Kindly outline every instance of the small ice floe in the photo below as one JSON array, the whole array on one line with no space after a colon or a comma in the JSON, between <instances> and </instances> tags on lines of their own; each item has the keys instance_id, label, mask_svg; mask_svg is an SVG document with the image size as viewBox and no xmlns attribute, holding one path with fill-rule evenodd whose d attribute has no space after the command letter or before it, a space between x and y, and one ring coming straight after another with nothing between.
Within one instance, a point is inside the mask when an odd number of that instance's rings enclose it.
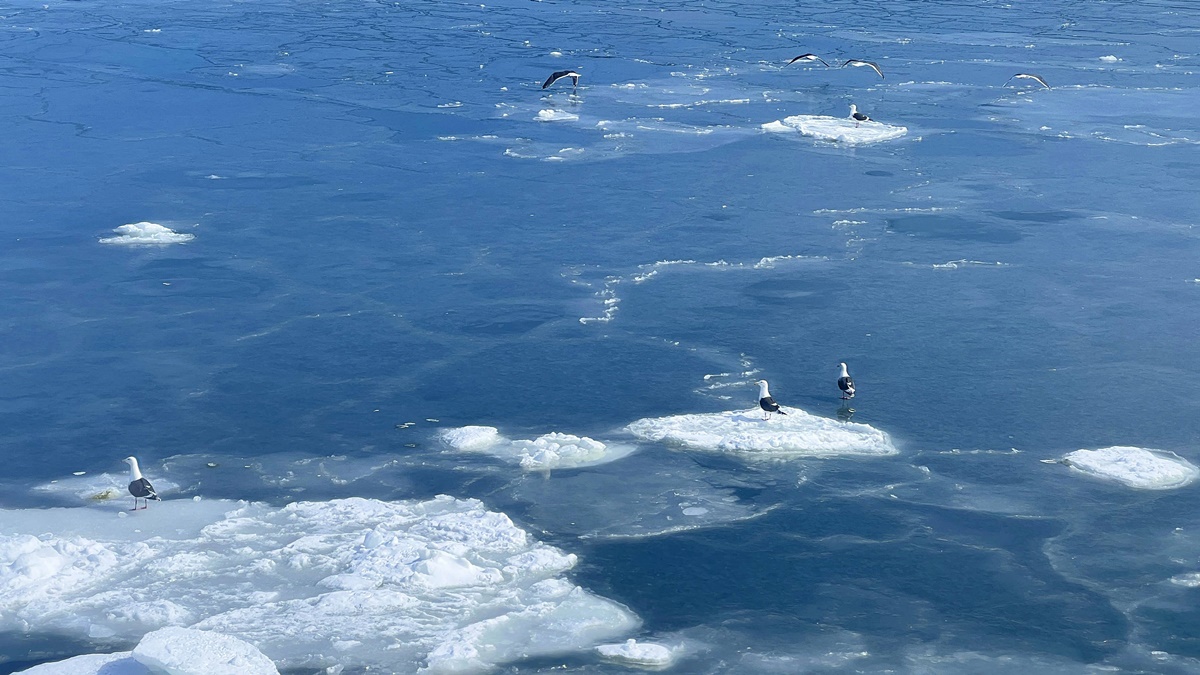
<instances>
[{"instance_id":1,"label":"small ice floe","mask_svg":"<svg viewBox=\"0 0 1200 675\"><path fill-rule=\"evenodd\" d=\"M236 673L240 675L279 675L273 662L252 645L242 640L218 633L179 627L167 627L146 634L133 651L79 656L59 662L43 664L22 672L21 675L149 675L163 673L174 675L212 675L218 673Z\"/></svg>"},{"instance_id":2,"label":"small ice floe","mask_svg":"<svg viewBox=\"0 0 1200 675\"><path fill-rule=\"evenodd\" d=\"M564 111L552 109L541 109L534 119L541 122L560 121L572 121L580 119L578 115Z\"/></svg>"},{"instance_id":3,"label":"small ice floe","mask_svg":"<svg viewBox=\"0 0 1200 675\"><path fill-rule=\"evenodd\" d=\"M634 639L629 639L625 642L617 644L606 644L597 646L596 651L606 659L626 665L656 669L669 667L674 659L674 650L662 645L646 642L639 643Z\"/></svg>"},{"instance_id":4,"label":"small ice floe","mask_svg":"<svg viewBox=\"0 0 1200 675\"><path fill-rule=\"evenodd\" d=\"M75 472L72 478L61 479L38 485L33 488L37 492L74 498L84 502L105 502L117 498L125 499L129 497L130 474L100 474L88 475L84 472ZM179 490L180 486L171 480L155 478L158 484L156 492L169 493Z\"/></svg>"},{"instance_id":5,"label":"small ice floe","mask_svg":"<svg viewBox=\"0 0 1200 675\"><path fill-rule=\"evenodd\" d=\"M1060 462L1082 473L1117 482L1136 489L1161 490L1182 487L1194 481L1200 473L1200 469L1175 453L1159 450L1125 446L1115 446L1093 450L1083 449L1066 454Z\"/></svg>"},{"instance_id":6,"label":"small ice floe","mask_svg":"<svg viewBox=\"0 0 1200 675\"><path fill-rule=\"evenodd\" d=\"M1100 61L1108 63L1115 63L1121 61L1121 59L1114 55L1107 55L1099 57Z\"/></svg>"},{"instance_id":7,"label":"small ice floe","mask_svg":"<svg viewBox=\"0 0 1200 675\"><path fill-rule=\"evenodd\" d=\"M773 417L765 422L759 409L701 414L688 414L658 418L641 419L627 426L627 430L638 438L703 451L734 454L753 459L849 456L886 456L898 453L887 434L866 424L842 422L809 414L801 409L786 407L786 416Z\"/></svg>"},{"instance_id":8,"label":"small ice floe","mask_svg":"<svg viewBox=\"0 0 1200 675\"><path fill-rule=\"evenodd\" d=\"M1170 578L1170 583L1188 588L1200 588L1200 572L1190 572L1177 575Z\"/></svg>"},{"instance_id":9,"label":"small ice floe","mask_svg":"<svg viewBox=\"0 0 1200 675\"><path fill-rule=\"evenodd\" d=\"M166 245L186 242L194 239L195 235L188 233L179 233L162 225L145 221L136 223L126 224L114 229L118 236L99 239L102 244L137 246Z\"/></svg>"},{"instance_id":10,"label":"small ice floe","mask_svg":"<svg viewBox=\"0 0 1200 675\"><path fill-rule=\"evenodd\" d=\"M849 145L861 145L897 139L906 135L908 131L906 127L887 124L872 120L861 122L848 118L814 115L797 115L760 125L764 131L774 133L794 132L823 141L834 142Z\"/></svg>"},{"instance_id":11,"label":"small ice floe","mask_svg":"<svg viewBox=\"0 0 1200 675\"><path fill-rule=\"evenodd\" d=\"M444 431L439 435L444 444L457 451L489 454L510 463L517 463L523 470L534 471L591 466L610 462L630 454L635 448L627 444L609 445L591 438L556 432L549 433L532 440L512 440L500 435L496 427L484 426L468 426Z\"/></svg>"}]
</instances>

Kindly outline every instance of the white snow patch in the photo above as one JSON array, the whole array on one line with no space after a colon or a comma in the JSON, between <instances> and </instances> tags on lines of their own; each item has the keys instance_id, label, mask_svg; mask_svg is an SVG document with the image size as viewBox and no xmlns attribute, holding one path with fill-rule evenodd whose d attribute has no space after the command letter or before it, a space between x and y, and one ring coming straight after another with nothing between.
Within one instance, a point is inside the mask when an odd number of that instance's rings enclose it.
<instances>
[{"instance_id":1,"label":"white snow patch","mask_svg":"<svg viewBox=\"0 0 1200 675\"><path fill-rule=\"evenodd\" d=\"M195 235L188 233L179 233L165 226L150 222L145 221L136 223L122 225L113 230L118 236L99 239L99 243L106 244L135 246L166 245L186 242L195 239Z\"/></svg>"},{"instance_id":2,"label":"white snow patch","mask_svg":"<svg viewBox=\"0 0 1200 675\"><path fill-rule=\"evenodd\" d=\"M814 115L796 115L761 125L764 131L776 133L794 130L805 136L809 136L818 140L854 145L861 145L897 139L907 134L907 128L873 121L857 123L853 119Z\"/></svg>"},{"instance_id":3,"label":"white snow patch","mask_svg":"<svg viewBox=\"0 0 1200 675\"><path fill-rule=\"evenodd\" d=\"M1082 449L1064 455L1063 463L1074 469L1093 476L1116 481L1133 488L1158 490L1179 488L1195 480L1200 471L1197 467L1178 455L1166 451L1125 446L1115 446L1094 450Z\"/></svg>"},{"instance_id":4,"label":"white snow patch","mask_svg":"<svg viewBox=\"0 0 1200 675\"><path fill-rule=\"evenodd\" d=\"M521 468L529 471L590 466L610 462L625 456L634 450L633 446L626 444L609 445L591 438L556 432L549 433L532 440L510 440L500 435L495 427L469 426L442 431L439 435L443 442L456 451L486 453L508 462L519 464Z\"/></svg>"},{"instance_id":5,"label":"white snow patch","mask_svg":"<svg viewBox=\"0 0 1200 675\"><path fill-rule=\"evenodd\" d=\"M156 672L163 672L172 675L215 675L219 673L236 673L240 675L278 675L278 670L269 658L252 645L235 637L213 632L177 627L166 627L145 635L132 653L134 659Z\"/></svg>"},{"instance_id":6,"label":"white snow patch","mask_svg":"<svg viewBox=\"0 0 1200 675\"><path fill-rule=\"evenodd\" d=\"M552 109L541 109L538 113L534 120L545 122L552 121L572 121L580 119L578 115L564 111Z\"/></svg>"},{"instance_id":7,"label":"white snow patch","mask_svg":"<svg viewBox=\"0 0 1200 675\"><path fill-rule=\"evenodd\" d=\"M656 668L664 668L670 666L674 658L674 649L658 644L646 642L639 643L634 639L628 639L625 643L600 645L595 648L600 655L607 659L628 665Z\"/></svg>"},{"instance_id":8,"label":"white snow patch","mask_svg":"<svg viewBox=\"0 0 1200 675\"><path fill-rule=\"evenodd\" d=\"M787 407L785 416L776 414L764 422L758 409L701 414L689 414L638 420L627 426L627 431L640 438L704 451L735 454L754 459L806 457L827 457L844 455L877 456L893 455L898 453L887 434L866 424L842 422L812 415L800 409Z\"/></svg>"},{"instance_id":9,"label":"white snow patch","mask_svg":"<svg viewBox=\"0 0 1200 675\"><path fill-rule=\"evenodd\" d=\"M426 501L388 502L357 498L276 506L215 500L168 501L120 519L103 510L88 508L0 510L0 631L65 635L119 644L161 627L180 626L222 633L251 643L282 668L378 668L385 672L441 673L484 670L519 658L590 649L596 642L627 634L639 621L626 608L577 587L561 575L576 564L576 557L536 541L503 514L489 511L479 502L442 496Z\"/></svg>"}]
</instances>

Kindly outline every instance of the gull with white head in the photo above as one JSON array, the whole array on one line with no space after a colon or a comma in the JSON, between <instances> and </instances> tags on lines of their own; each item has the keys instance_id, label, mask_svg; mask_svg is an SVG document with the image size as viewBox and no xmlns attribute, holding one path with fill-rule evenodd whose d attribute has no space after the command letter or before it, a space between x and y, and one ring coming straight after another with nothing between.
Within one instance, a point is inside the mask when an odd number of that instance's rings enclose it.
<instances>
[{"instance_id":1,"label":"gull with white head","mask_svg":"<svg viewBox=\"0 0 1200 675\"><path fill-rule=\"evenodd\" d=\"M855 389L853 381L848 373L847 365L844 363L839 363L840 369L840 375L837 381L837 386L842 392L841 396L842 400L847 400L855 397Z\"/></svg>"},{"instance_id":2,"label":"gull with white head","mask_svg":"<svg viewBox=\"0 0 1200 675\"><path fill-rule=\"evenodd\" d=\"M767 380L761 380L756 383L759 385L759 404L766 416L762 419L765 421L770 419L771 413L777 412L782 415L787 415L769 393L768 384Z\"/></svg>"},{"instance_id":3,"label":"gull with white head","mask_svg":"<svg viewBox=\"0 0 1200 675\"><path fill-rule=\"evenodd\" d=\"M148 501L152 499L157 501L161 501L152 485L141 473L137 459L131 455L123 460L130 465L130 482L128 486L129 492L135 499L135 506L132 510L138 510L138 499L142 499L146 502L142 509L148 508Z\"/></svg>"}]
</instances>

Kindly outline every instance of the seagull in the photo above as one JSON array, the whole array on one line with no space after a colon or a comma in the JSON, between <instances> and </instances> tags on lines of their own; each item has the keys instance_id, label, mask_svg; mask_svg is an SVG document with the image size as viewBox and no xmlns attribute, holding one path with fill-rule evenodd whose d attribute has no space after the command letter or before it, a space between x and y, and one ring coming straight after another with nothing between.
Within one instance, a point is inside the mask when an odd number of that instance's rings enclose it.
<instances>
[{"instance_id":1,"label":"seagull","mask_svg":"<svg viewBox=\"0 0 1200 675\"><path fill-rule=\"evenodd\" d=\"M770 419L770 413L777 412L782 415L788 414L781 410L780 406L769 393L767 380L761 380L756 383L759 385L759 403L760 407L767 415L762 419L765 421Z\"/></svg>"},{"instance_id":2,"label":"seagull","mask_svg":"<svg viewBox=\"0 0 1200 675\"><path fill-rule=\"evenodd\" d=\"M842 64L842 67L849 65L857 67L862 67L864 66L872 68L881 78L885 78L880 68L876 63L869 61L854 59L849 59Z\"/></svg>"},{"instance_id":3,"label":"seagull","mask_svg":"<svg viewBox=\"0 0 1200 675\"><path fill-rule=\"evenodd\" d=\"M570 77L574 88L577 88L580 75L573 70L564 70L552 73L544 83L542 89L548 88L558 80L565 77Z\"/></svg>"},{"instance_id":4,"label":"seagull","mask_svg":"<svg viewBox=\"0 0 1200 675\"><path fill-rule=\"evenodd\" d=\"M131 481L128 487L130 493L135 499L135 506L132 510L138 510L137 502L139 498L146 500L146 505L140 508L147 509L149 499L161 501L150 482L145 478L141 474L136 457L130 456L123 460L130 465L130 475Z\"/></svg>"},{"instance_id":5,"label":"seagull","mask_svg":"<svg viewBox=\"0 0 1200 675\"><path fill-rule=\"evenodd\" d=\"M829 64L815 54L809 53L805 53L790 60L787 65L790 65L798 61L806 61L810 62L815 61L819 61L827 67L829 67Z\"/></svg>"},{"instance_id":6,"label":"seagull","mask_svg":"<svg viewBox=\"0 0 1200 675\"><path fill-rule=\"evenodd\" d=\"M846 364L840 362L840 376L836 383L842 393L841 398L844 400L852 399L855 395L855 390L853 381L849 375Z\"/></svg>"},{"instance_id":7,"label":"seagull","mask_svg":"<svg viewBox=\"0 0 1200 675\"><path fill-rule=\"evenodd\" d=\"M1004 84L1007 85L1013 79L1030 79L1034 80L1049 90L1049 85L1038 75L1026 73L1018 73L1009 78Z\"/></svg>"},{"instance_id":8,"label":"seagull","mask_svg":"<svg viewBox=\"0 0 1200 675\"><path fill-rule=\"evenodd\" d=\"M850 117L856 121L856 127L858 127L859 123L872 120L867 115L858 111L855 104L851 104L850 109Z\"/></svg>"}]
</instances>

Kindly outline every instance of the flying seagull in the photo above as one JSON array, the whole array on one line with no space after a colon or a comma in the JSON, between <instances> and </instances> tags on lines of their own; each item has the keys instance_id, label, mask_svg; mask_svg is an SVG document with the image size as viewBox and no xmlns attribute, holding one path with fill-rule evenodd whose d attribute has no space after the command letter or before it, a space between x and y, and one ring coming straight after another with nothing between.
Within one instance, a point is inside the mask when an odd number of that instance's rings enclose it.
<instances>
[{"instance_id":1,"label":"flying seagull","mask_svg":"<svg viewBox=\"0 0 1200 675\"><path fill-rule=\"evenodd\" d=\"M558 80L565 77L570 77L574 88L577 88L580 75L576 72L572 70L565 70L552 73L544 83L542 89L548 88Z\"/></svg>"},{"instance_id":2,"label":"flying seagull","mask_svg":"<svg viewBox=\"0 0 1200 675\"><path fill-rule=\"evenodd\" d=\"M781 410L780 406L769 393L767 380L761 380L756 383L759 385L759 403L760 407L765 413L764 421L770 419L770 413L777 412L782 415L788 414Z\"/></svg>"},{"instance_id":3,"label":"flying seagull","mask_svg":"<svg viewBox=\"0 0 1200 675\"><path fill-rule=\"evenodd\" d=\"M837 385L842 393L841 398L845 400L853 398L855 394L854 384L848 373L847 367L845 363L840 363L840 376L837 381Z\"/></svg>"},{"instance_id":4,"label":"flying seagull","mask_svg":"<svg viewBox=\"0 0 1200 675\"><path fill-rule=\"evenodd\" d=\"M126 457L124 461L130 465L130 475L131 481L128 487L130 493L135 499L135 506L132 510L138 510L137 502L139 498L145 500L146 504L142 508L148 508L148 501L152 499L157 501L161 501L150 482L141 474L137 460L134 456Z\"/></svg>"},{"instance_id":5,"label":"flying seagull","mask_svg":"<svg viewBox=\"0 0 1200 675\"><path fill-rule=\"evenodd\" d=\"M864 66L872 68L881 78L885 78L880 68L876 63L869 61L854 59L849 59L842 64L842 67L849 65L856 67L864 67Z\"/></svg>"},{"instance_id":6,"label":"flying seagull","mask_svg":"<svg viewBox=\"0 0 1200 675\"><path fill-rule=\"evenodd\" d=\"M829 64L815 54L809 53L805 53L790 60L787 65L790 65L798 61L805 61L810 62L815 61L819 61L827 67L829 67Z\"/></svg>"},{"instance_id":7,"label":"flying seagull","mask_svg":"<svg viewBox=\"0 0 1200 675\"><path fill-rule=\"evenodd\" d=\"M855 104L851 104L850 109L850 117L856 121L856 128L861 122L870 121L872 120L865 114L858 111Z\"/></svg>"},{"instance_id":8,"label":"flying seagull","mask_svg":"<svg viewBox=\"0 0 1200 675\"><path fill-rule=\"evenodd\" d=\"M1018 73L1009 78L1005 83L1005 87L1013 79L1032 79L1048 89L1051 87L1038 75L1026 73Z\"/></svg>"}]
</instances>

